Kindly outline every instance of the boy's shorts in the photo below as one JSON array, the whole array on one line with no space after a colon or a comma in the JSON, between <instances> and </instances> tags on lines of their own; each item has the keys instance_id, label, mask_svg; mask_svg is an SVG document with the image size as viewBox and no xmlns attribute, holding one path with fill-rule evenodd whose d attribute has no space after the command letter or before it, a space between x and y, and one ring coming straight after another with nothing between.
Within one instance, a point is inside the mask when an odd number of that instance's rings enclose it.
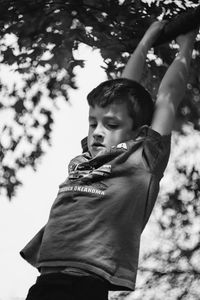
<instances>
[{"instance_id":1,"label":"boy's shorts","mask_svg":"<svg viewBox=\"0 0 200 300\"><path fill-rule=\"evenodd\" d=\"M49 273L47 274L43 274L38 277L36 282L29 290L26 300L95 300L108 300L108 288L107 284L103 280L90 276L72 276L67 274L59 273Z\"/></svg>"}]
</instances>

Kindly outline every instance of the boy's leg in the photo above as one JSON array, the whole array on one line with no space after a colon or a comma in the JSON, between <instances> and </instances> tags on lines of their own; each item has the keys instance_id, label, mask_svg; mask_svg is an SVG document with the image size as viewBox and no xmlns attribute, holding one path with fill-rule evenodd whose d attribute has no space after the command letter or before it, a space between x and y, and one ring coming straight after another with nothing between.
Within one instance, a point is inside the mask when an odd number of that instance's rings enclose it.
<instances>
[{"instance_id":1,"label":"boy's leg","mask_svg":"<svg viewBox=\"0 0 200 300\"><path fill-rule=\"evenodd\" d=\"M78 287L75 290L75 300L108 300L108 286L107 282L102 279L99 279L95 277L89 276L82 276L84 277L79 277L79 280L75 286L76 287Z\"/></svg>"},{"instance_id":2,"label":"boy's leg","mask_svg":"<svg viewBox=\"0 0 200 300\"><path fill-rule=\"evenodd\" d=\"M31 287L28 293L26 300L95 300L108 300L108 288L103 280L94 278L89 276L84 276L80 277L67 275L62 273L50 273L52 274L47 274L39 276L36 282L36 284Z\"/></svg>"},{"instance_id":3,"label":"boy's leg","mask_svg":"<svg viewBox=\"0 0 200 300\"><path fill-rule=\"evenodd\" d=\"M69 280L69 278L65 278L65 281L61 273L52 273L50 274L40 275L37 279L36 283L30 288L27 296L26 300L65 300L74 300L72 293L72 281Z\"/></svg>"}]
</instances>

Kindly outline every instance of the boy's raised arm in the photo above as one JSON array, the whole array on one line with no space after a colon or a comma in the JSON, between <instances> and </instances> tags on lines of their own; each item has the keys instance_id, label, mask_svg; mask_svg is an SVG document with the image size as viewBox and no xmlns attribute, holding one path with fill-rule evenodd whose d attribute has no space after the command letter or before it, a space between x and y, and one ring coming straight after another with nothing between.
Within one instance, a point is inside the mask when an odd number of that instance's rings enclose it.
<instances>
[{"instance_id":1,"label":"boy's raised arm","mask_svg":"<svg viewBox=\"0 0 200 300\"><path fill-rule=\"evenodd\" d=\"M156 21L150 26L139 43L137 47L133 53L130 57L122 73L121 77L134 80L138 82L140 82L142 75L143 69L146 61L146 57L149 50L152 46L155 40L156 40L160 33L165 23L165 21Z\"/></svg>"},{"instance_id":2,"label":"boy's raised arm","mask_svg":"<svg viewBox=\"0 0 200 300\"><path fill-rule=\"evenodd\" d=\"M161 82L158 92L157 100L155 104L155 109L153 118L152 123L152 129L153 129L163 135L169 134L171 132L176 113L177 108L183 97L186 89L189 71L192 54L193 47L196 35L196 31L188 33L177 38L177 42L179 45L179 52L174 60L168 69Z\"/></svg>"}]
</instances>

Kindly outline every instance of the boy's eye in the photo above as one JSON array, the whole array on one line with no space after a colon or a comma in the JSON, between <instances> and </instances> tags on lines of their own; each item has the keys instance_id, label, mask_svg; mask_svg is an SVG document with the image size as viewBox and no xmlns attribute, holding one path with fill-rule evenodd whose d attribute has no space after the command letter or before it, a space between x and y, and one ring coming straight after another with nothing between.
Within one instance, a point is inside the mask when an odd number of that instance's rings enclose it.
<instances>
[{"instance_id":1,"label":"boy's eye","mask_svg":"<svg viewBox=\"0 0 200 300\"><path fill-rule=\"evenodd\" d=\"M98 125L95 123L91 123L88 125L92 128L94 128Z\"/></svg>"},{"instance_id":2,"label":"boy's eye","mask_svg":"<svg viewBox=\"0 0 200 300\"><path fill-rule=\"evenodd\" d=\"M112 129L115 129L119 127L119 126L120 125L116 124L109 123L107 126Z\"/></svg>"}]
</instances>

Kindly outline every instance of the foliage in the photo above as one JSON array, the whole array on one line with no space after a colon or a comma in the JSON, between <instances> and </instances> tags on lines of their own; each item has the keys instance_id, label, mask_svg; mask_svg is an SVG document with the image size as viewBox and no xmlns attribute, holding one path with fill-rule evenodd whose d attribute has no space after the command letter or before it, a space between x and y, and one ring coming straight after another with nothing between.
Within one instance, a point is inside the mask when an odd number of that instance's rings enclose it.
<instances>
[{"instance_id":1,"label":"foliage","mask_svg":"<svg viewBox=\"0 0 200 300\"><path fill-rule=\"evenodd\" d=\"M185 136L176 135L174 139L172 155L170 161L156 208L153 214L153 218L157 227L153 226L155 233L154 242L142 256L139 267L138 281L136 292L131 295L127 300L159 300L163 298L167 300L195 300L199 299L200 287L199 288L200 276L199 258L200 256L200 222L199 218L200 210L200 160L198 160L200 148L200 141L198 138L199 133L192 130L184 130ZM191 139L195 140L192 146ZM177 149L175 145L179 146ZM194 160L196 161L195 167Z\"/></svg>"},{"instance_id":2,"label":"foliage","mask_svg":"<svg viewBox=\"0 0 200 300\"><path fill-rule=\"evenodd\" d=\"M61 98L67 101L69 88L76 88L74 71L76 67L84 67L84 62L75 58L73 54L81 42L89 46L100 49L106 64L106 72L109 78L119 75L129 55L134 49L150 23L162 14L167 20L185 9L188 5L197 4L198 1L173 1L152 1L151 6L144 1L124 0L126 1L112 0L101 1L97 0L28 0L1 0L0 24L1 50L1 64L11 67L17 78L15 84L7 83L2 72L0 86L1 90L0 113L6 113L8 117L1 130L0 156L1 160L0 173L0 191L6 193L9 198L13 196L17 187L21 183L18 175L18 171L28 166L35 168L37 163L50 144L53 121L53 115L58 99ZM192 122L199 130L199 75L198 71L200 62L198 54L193 63L193 69L187 95L179 112L180 117ZM144 81L154 95L159 80L172 59L175 50L167 45L155 49L155 55L161 58L162 63L158 65L155 60L148 60L148 67ZM200 47L198 42L195 47ZM191 101L186 101L188 97Z\"/></svg>"},{"instance_id":3,"label":"foliage","mask_svg":"<svg viewBox=\"0 0 200 300\"><path fill-rule=\"evenodd\" d=\"M145 283L146 285L146 290L154 289L159 286L160 289L164 289L164 291L170 293L166 299L199 299L199 291L200 269L198 264L200 253L200 242L199 238L200 234L198 217L200 212L199 199L200 182L199 177L200 173L193 168L187 175L187 186L183 185L181 189L177 189L172 193L169 194L166 200L161 207L161 215L158 221L161 228L163 247L160 246L156 251L150 252L145 256L140 271L144 274L148 274L148 278ZM182 167L179 172L186 175L186 170ZM159 293L158 296L154 295L154 299L160 299ZM152 266L149 268L144 266L147 264ZM186 193L184 197L182 195Z\"/></svg>"}]
</instances>

